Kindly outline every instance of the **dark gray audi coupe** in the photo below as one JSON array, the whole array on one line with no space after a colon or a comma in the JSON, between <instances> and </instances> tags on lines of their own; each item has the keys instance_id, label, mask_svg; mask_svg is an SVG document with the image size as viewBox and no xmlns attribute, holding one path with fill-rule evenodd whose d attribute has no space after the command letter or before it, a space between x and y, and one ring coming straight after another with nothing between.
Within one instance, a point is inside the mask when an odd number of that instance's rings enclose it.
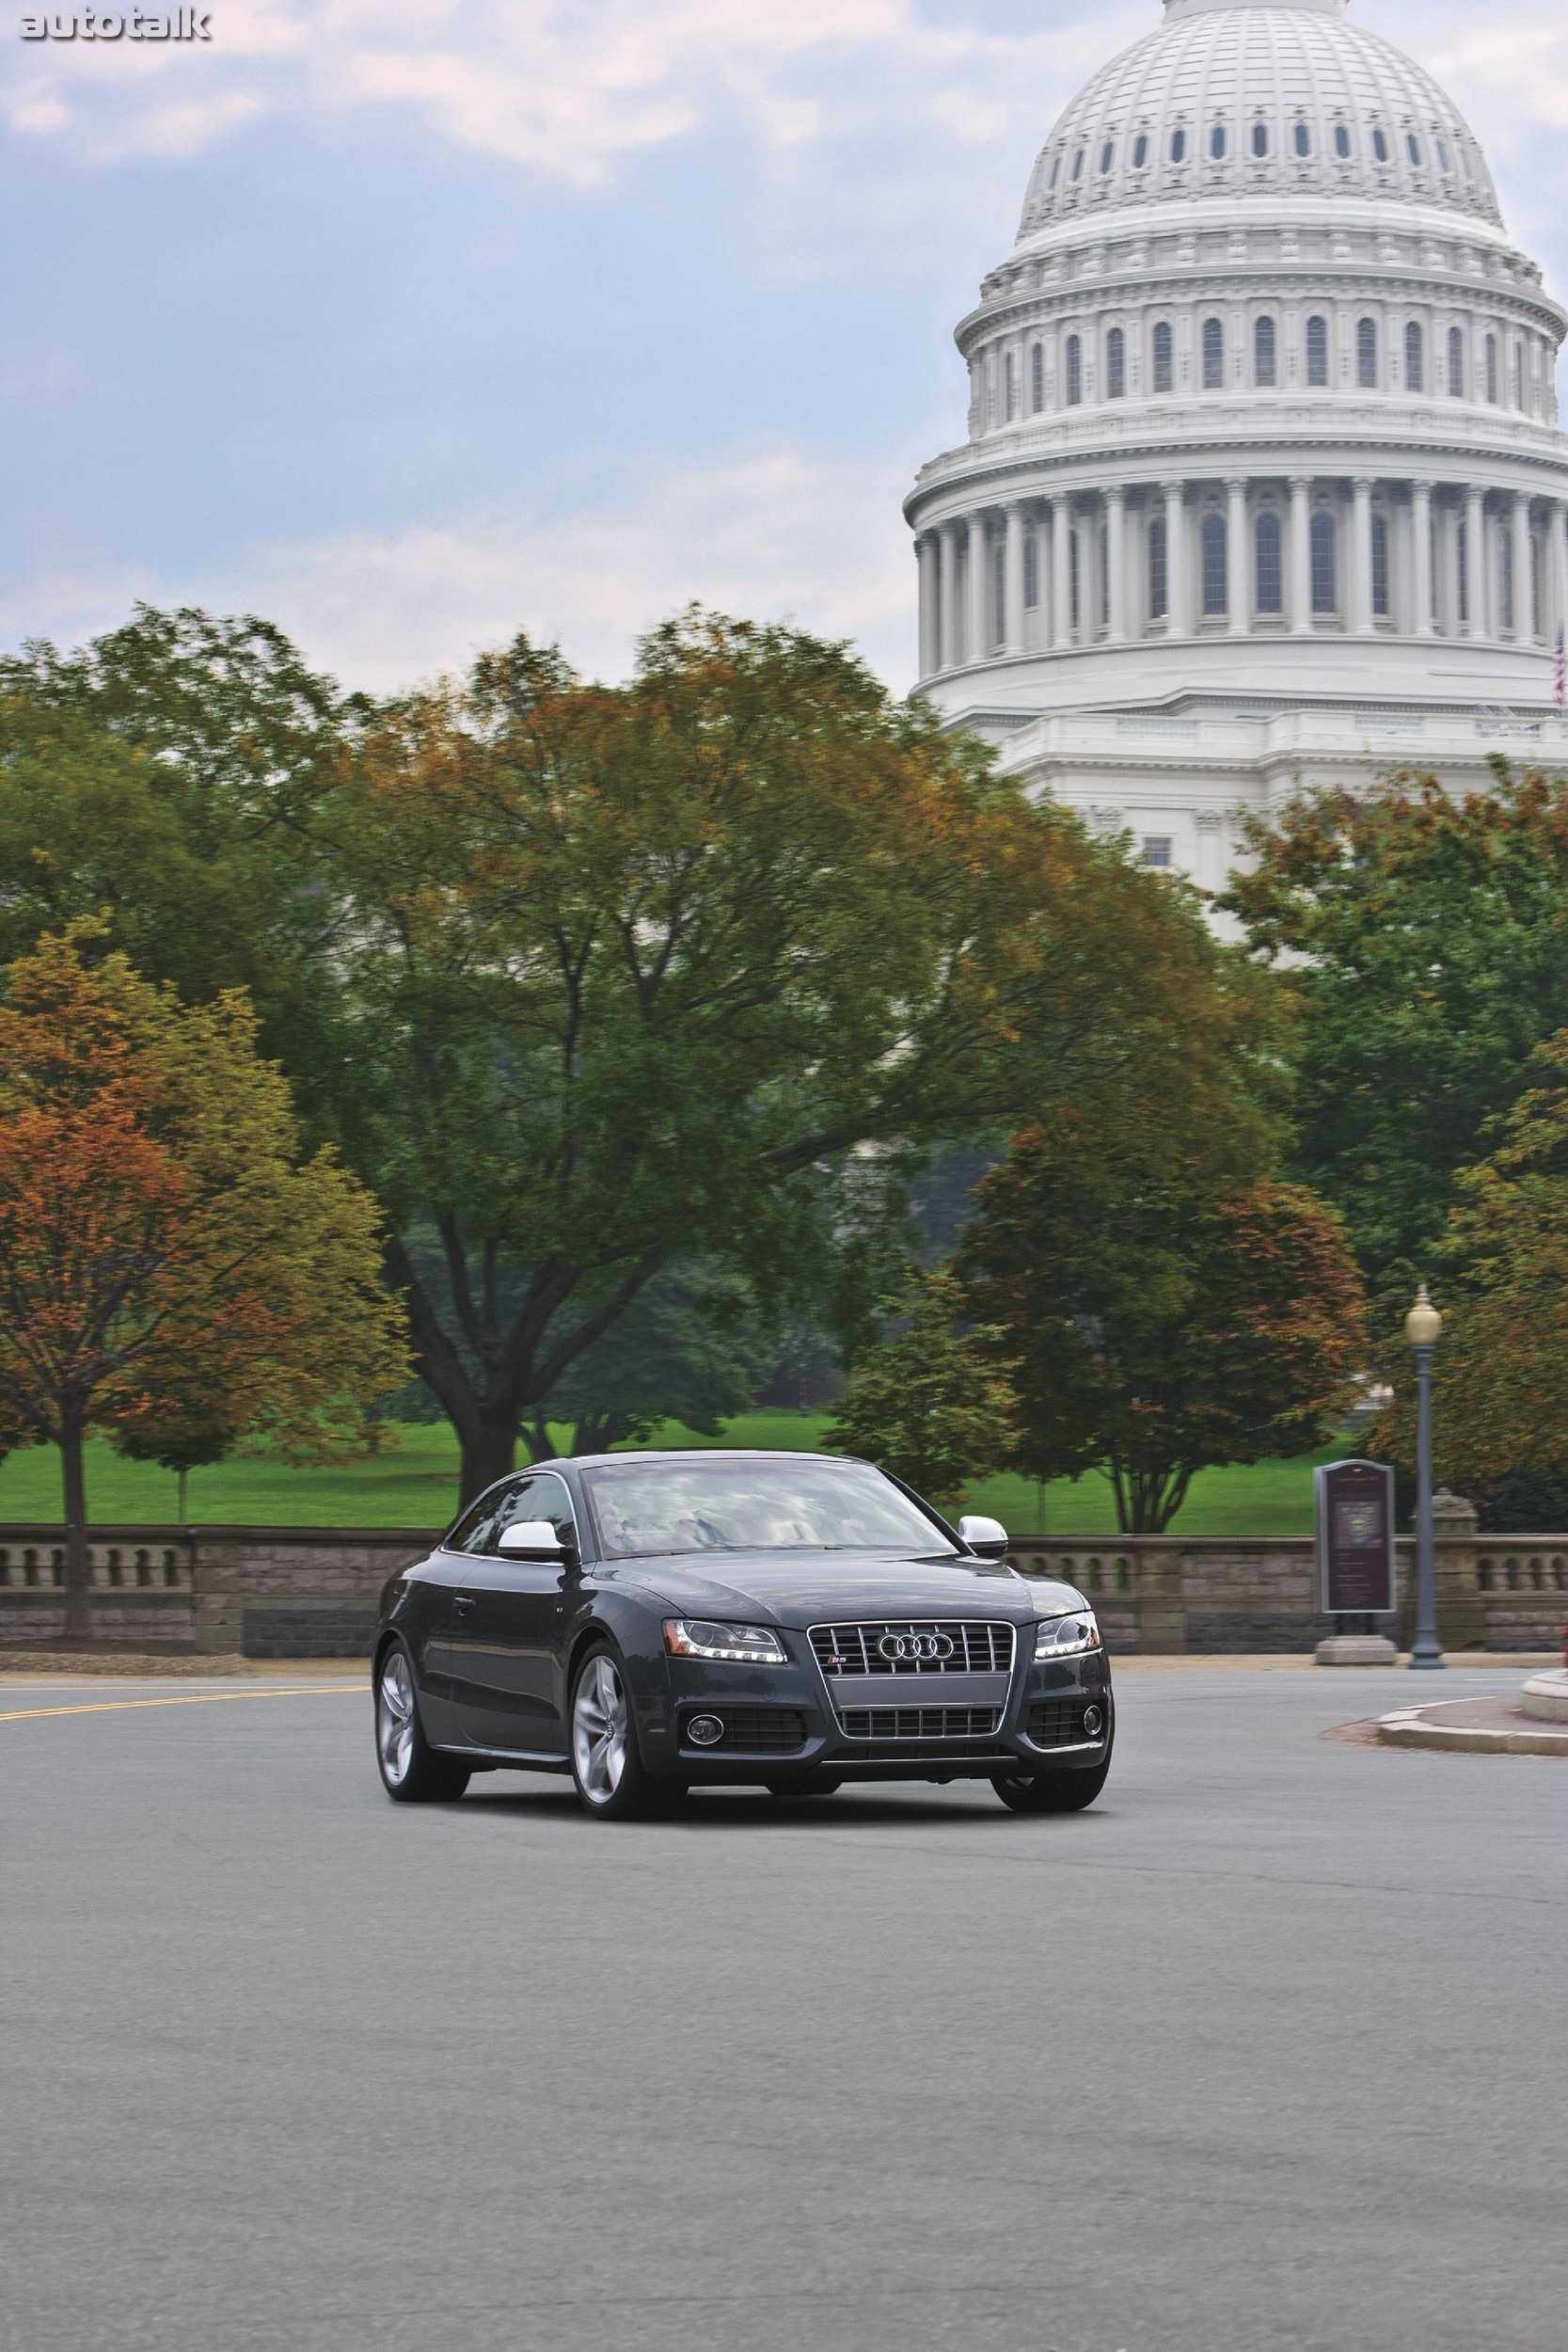
<instances>
[{"instance_id":1,"label":"dark gray audi coupe","mask_svg":"<svg viewBox=\"0 0 1568 2352\"><path fill-rule=\"evenodd\" d=\"M569 1773L594 1819L628 1818L701 1784L760 1784L779 1795L826 1796L848 1781L984 1779L1017 1812L1076 1811L1099 1796L1110 1764L1115 1723L1110 1670L1091 1605L1069 1584L1022 1578L1006 1563L1006 1532L993 1520L965 1517L956 1531L899 1482L867 1463L822 1455L719 1450L590 1456L543 1464L498 1483L463 1514L428 1557L388 1581L381 1598L373 1661L376 1755L387 1793L400 1802L456 1799L474 1772L508 1768Z\"/></svg>"}]
</instances>

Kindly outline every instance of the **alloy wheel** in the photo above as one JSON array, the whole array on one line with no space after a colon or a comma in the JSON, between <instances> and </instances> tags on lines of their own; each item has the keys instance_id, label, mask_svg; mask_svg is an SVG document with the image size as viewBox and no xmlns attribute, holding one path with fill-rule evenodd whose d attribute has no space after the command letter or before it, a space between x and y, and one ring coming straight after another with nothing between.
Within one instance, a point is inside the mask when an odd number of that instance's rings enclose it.
<instances>
[{"instance_id":1,"label":"alloy wheel","mask_svg":"<svg viewBox=\"0 0 1568 2352\"><path fill-rule=\"evenodd\" d=\"M415 1740L414 1691L407 1659L402 1648L392 1648L382 1670L377 1695L377 1739L382 1768L389 1786L398 1787L405 1780L414 1756Z\"/></svg>"},{"instance_id":2,"label":"alloy wheel","mask_svg":"<svg viewBox=\"0 0 1568 2352\"><path fill-rule=\"evenodd\" d=\"M628 1735L627 1703L614 1661L602 1651L592 1660L578 1682L573 1711L573 1747L578 1785L591 1804L605 1805L614 1798L626 1770Z\"/></svg>"}]
</instances>

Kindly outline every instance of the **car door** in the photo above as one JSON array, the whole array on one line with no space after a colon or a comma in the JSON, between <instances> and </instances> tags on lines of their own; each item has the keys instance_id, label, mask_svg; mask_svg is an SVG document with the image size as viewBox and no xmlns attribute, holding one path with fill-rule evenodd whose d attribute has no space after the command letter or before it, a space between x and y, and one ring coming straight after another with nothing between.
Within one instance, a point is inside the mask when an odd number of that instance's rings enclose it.
<instances>
[{"instance_id":1,"label":"car door","mask_svg":"<svg viewBox=\"0 0 1568 2352\"><path fill-rule=\"evenodd\" d=\"M571 1499L564 1481L550 1471L531 1472L509 1484L471 1540L455 1591L452 1641L452 1702L460 1739L478 1747L535 1754L562 1755L566 1745L558 1688L558 1662L568 1578L576 1574L579 1545ZM559 1562L504 1558L497 1549L501 1529L516 1521L546 1519L563 1538L566 1552Z\"/></svg>"}]
</instances>

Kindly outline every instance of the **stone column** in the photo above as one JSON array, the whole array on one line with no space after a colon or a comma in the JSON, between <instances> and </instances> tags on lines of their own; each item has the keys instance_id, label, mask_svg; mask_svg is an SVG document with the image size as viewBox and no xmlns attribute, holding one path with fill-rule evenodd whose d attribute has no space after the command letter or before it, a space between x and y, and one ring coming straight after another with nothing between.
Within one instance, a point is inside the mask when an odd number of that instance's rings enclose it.
<instances>
[{"instance_id":1,"label":"stone column","mask_svg":"<svg viewBox=\"0 0 1568 2352\"><path fill-rule=\"evenodd\" d=\"M924 681L941 667L941 649L939 546L935 534L924 532L916 541L919 607L919 675Z\"/></svg>"},{"instance_id":2,"label":"stone column","mask_svg":"<svg viewBox=\"0 0 1568 2352\"><path fill-rule=\"evenodd\" d=\"M1228 634L1235 635L1250 632L1252 598L1246 543L1246 480L1241 477L1227 480L1227 547L1228 618Z\"/></svg>"},{"instance_id":3,"label":"stone column","mask_svg":"<svg viewBox=\"0 0 1568 2352\"><path fill-rule=\"evenodd\" d=\"M1163 485L1166 531L1166 634L1171 637L1184 636L1191 632L1191 603L1187 545L1184 483L1169 480Z\"/></svg>"},{"instance_id":4,"label":"stone column","mask_svg":"<svg viewBox=\"0 0 1568 2352\"><path fill-rule=\"evenodd\" d=\"M1413 571L1415 604L1414 634L1430 637L1433 632L1433 609L1432 499L1431 486L1422 481L1412 485Z\"/></svg>"},{"instance_id":5,"label":"stone column","mask_svg":"<svg viewBox=\"0 0 1568 2352\"><path fill-rule=\"evenodd\" d=\"M968 517L968 606L965 654L969 665L984 661L990 650L989 560L989 535L983 515L976 513Z\"/></svg>"},{"instance_id":6,"label":"stone column","mask_svg":"<svg viewBox=\"0 0 1568 2352\"><path fill-rule=\"evenodd\" d=\"M1528 493L1516 492L1513 496L1513 637L1516 644L1528 644L1534 641L1534 618L1532 594L1530 501Z\"/></svg>"},{"instance_id":7,"label":"stone column","mask_svg":"<svg viewBox=\"0 0 1568 2352\"><path fill-rule=\"evenodd\" d=\"M1126 521L1124 488L1117 485L1105 492L1107 564L1108 568L1108 643L1123 644L1127 639Z\"/></svg>"},{"instance_id":8,"label":"stone column","mask_svg":"<svg viewBox=\"0 0 1568 2352\"><path fill-rule=\"evenodd\" d=\"M1371 481L1361 476L1354 481L1350 593L1347 600L1349 624L1353 633L1360 635L1371 634L1373 628L1371 582Z\"/></svg>"},{"instance_id":9,"label":"stone column","mask_svg":"<svg viewBox=\"0 0 1568 2352\"><path fill-rule=\"evenodd\" d=\"M1465 637L1481 639L1488 637L1488 550L1486 543L1484 492L1481 488L1472 485L1467 488L1465 510L1465 562L1468 617L1462 627Z\"/></svg>"},{"instance_id":10,"label":"stone column","mask_svg":"<svg viewBox=\"0 0 1568 2352\"><path fill-rule=\"evenodd\" d=\"M1022 503L1014 500L1005 508L1006 525L1004 617L1003 638L1006 652L1012 656L1024 652L1024 520Z\"/></svg>"},{"instance_id":11,"label":"stone column","mask_svg":"<svg viewBox=\"0 0 1568 2352\"><path fill-rule=\"evenodd\" d=\"M1052 641L1054 650L1067 650L1073 643L1070 583L1070 536L1072 525L1071 501L1068 497L1058 496L1053 501L1053 587Z\"/></svg>"},{"instance_id":12,"label":"stone column","mask_svg":"<svg viewBox=\"0 0 1568 2352\"><path fill-rule=\"evenodd\" d=\"M1291 497L1289 611L1291 632L1298 634L1310 633L1312 627L1310 547L1310 479L1293 476L1290 484Z\"/></svg>"},{"instance_id":13,"label":"stone column","mask_svg":"<svg viewBox=\"0 0 1568 2352\"><path fill-rule=\"evenodd\" d=\"M1548 577L1552 583L1552 614L1548 634L1554 646L1558 631L1568 626L1568 502L1554 501L1548 509Z\"/></svg>"}]
</instances>

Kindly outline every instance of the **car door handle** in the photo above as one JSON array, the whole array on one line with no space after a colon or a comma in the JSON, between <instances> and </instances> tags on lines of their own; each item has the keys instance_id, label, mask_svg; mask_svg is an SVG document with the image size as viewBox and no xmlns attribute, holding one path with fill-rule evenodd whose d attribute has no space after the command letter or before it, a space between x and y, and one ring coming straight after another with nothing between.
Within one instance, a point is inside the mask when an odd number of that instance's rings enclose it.
<instances>
[{"instance_id":1,"label":"car door handle","mask_svg":"<svg viewBox=\"0 0 1568 2352\"><path fill-rule=\"evenodd\" d=\"M467 1594L456 1594L453 1597L454 1613L462 1615L467 1613L474 1606L474 1597Z\"/></svg>"}]
</instances>

